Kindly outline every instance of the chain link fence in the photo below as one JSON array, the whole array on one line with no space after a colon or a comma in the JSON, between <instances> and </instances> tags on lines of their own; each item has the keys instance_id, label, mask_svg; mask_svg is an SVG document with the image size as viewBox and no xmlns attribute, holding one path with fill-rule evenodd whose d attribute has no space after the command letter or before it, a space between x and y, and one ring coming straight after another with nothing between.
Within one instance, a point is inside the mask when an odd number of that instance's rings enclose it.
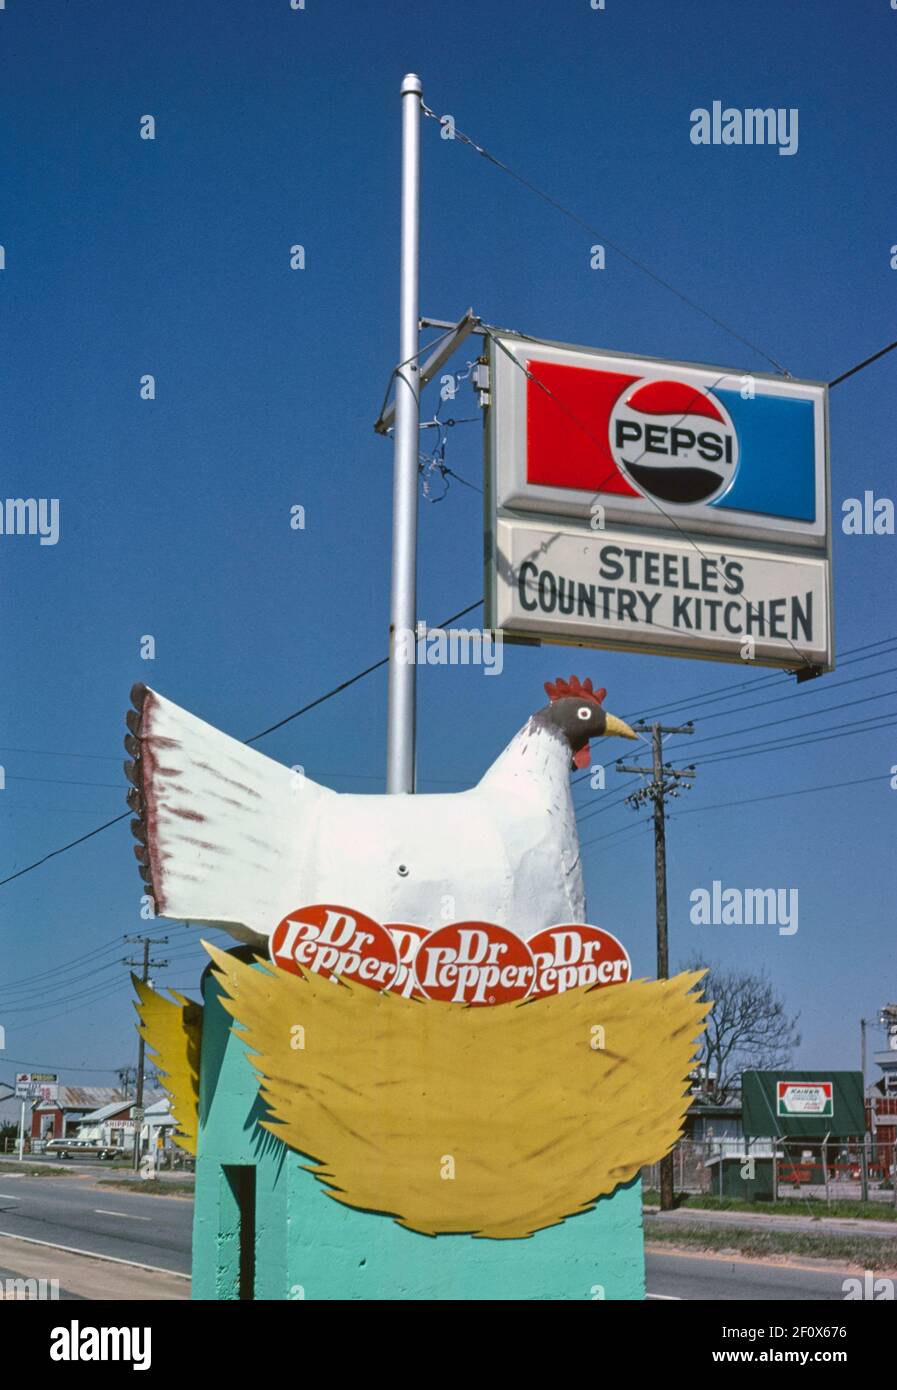
<instances>
[{"instance_id":1,"label":"chain link fence","mask_svg":"<svg viewBox=\"0 0 897 1390\"><path fill-rule=\"evenodd\" d=\"M871 1141L834 1141L811 1144L804 1140L780 1140L732 1138L681 1140L672 1152L674 1190L680 1193L762 1201L786 1201L813 1199L829 1203L841 1200L867 1200L897 1204L894 1179L895 1145ZM643 1184L646 1190L659 1191L659 1164L653 1164L642 1170Z\"/></svg>"}]
</instances>

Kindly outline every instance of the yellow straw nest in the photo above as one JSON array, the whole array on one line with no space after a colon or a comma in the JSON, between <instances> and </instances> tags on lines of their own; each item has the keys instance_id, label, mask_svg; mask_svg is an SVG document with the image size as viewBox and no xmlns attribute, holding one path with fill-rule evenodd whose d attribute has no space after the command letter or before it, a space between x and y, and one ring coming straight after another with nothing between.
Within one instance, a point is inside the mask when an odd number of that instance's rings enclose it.
<instances>
[{"instance_id":1,"label":"yellow straw nest","mask_svg":"<svg viewBox=\"0 0 897 1390\"><path fill-rule=\"evenodd\" d=\"M597 1200L667 1153L679 1135L687 1105L687 1078L709 1005L694 991L704 972L685 972L667 981L639 981L590 991L582 988L524 1003L485 1007L415 1000L335 982L309 972L300 978L260 960L255 968L207 944L224 990L223 1000L249 1050L270 1117L261 1124L310 1161L305 1166L327 1187L329 1196L348 1206L391 1216L401 1225L423 1234L468 1233L490 1238L520 1238L593 1208Z\"/></svg>"}]
</instances>

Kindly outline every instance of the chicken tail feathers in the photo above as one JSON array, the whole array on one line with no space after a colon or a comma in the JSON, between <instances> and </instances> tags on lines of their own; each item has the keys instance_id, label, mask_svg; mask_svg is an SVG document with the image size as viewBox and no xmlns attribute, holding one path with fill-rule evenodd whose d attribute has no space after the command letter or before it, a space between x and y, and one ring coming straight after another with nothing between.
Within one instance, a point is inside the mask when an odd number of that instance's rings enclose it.
<instances>
[{"instance_id":1,"label":"chicken tail feathers","mask_svg":"<svg viewBox=\"0 0 897 1390\"><path fill-rule=\"evenodd\" d=\"M307 835L316 799L323 790L315 783L213 727L141 683L132 688L125 747L130 757L124 768L131 785L127 800L135 815L131 825L139 870L157 915L223 926L239 939L258 942L295 903L283 901L283 877Z\"/></svg>"}]
</instances>

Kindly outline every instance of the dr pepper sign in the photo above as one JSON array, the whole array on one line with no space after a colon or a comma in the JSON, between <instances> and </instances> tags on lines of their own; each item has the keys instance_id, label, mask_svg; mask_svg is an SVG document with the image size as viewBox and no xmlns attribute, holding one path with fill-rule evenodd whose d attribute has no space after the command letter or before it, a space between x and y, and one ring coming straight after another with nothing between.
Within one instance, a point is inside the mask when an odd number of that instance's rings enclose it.
<instances>
[{"instance_id":1,"label":"dr pepper sign","mask_svg":"<svg viewBox=\"0 0 897 1390\"><path fill-rule=\"evenodd\" d=\"M333 980L418 999L481 1006L517 1003L532 997L561 994L575 988L598 989L630 981L631 962L623 945L610 933L588 924L561 924L545 929L526 940L499 924L477 921L451 923L430 931L409 922L381 925L353 907L317 903L289 913L272 932L269 943L272 964L301 977L311 973Z\"/></svg>"},{"instance_id":2,"label":"dr pepper sign","mask_svg":"<svg viewBox=\"0 0 897 1390\"><path fill-rule=\"evenodd\" d=\"M833 665L826 387L822 384L580 348L504 335L490 343L490 398L486 435L487 626L533 640L765 664L816 673Z\"/></svg>"}]
</instances>

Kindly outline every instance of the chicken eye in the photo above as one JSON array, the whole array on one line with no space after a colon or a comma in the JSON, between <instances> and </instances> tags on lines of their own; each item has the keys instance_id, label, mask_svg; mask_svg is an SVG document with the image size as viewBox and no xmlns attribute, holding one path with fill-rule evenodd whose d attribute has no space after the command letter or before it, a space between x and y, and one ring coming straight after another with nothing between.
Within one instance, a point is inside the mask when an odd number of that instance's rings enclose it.
<instances>
[{"instance_id":1,"label":"chicken eye","mask_svg":"<svg viewBox=\"0 0 897 1390\"><path fill-rule=\"evenodd\" d=\"M580 707L577 712L577 717L581 720L588 720L592 714L588 707Z\"/></svg>"}]
</instances>

